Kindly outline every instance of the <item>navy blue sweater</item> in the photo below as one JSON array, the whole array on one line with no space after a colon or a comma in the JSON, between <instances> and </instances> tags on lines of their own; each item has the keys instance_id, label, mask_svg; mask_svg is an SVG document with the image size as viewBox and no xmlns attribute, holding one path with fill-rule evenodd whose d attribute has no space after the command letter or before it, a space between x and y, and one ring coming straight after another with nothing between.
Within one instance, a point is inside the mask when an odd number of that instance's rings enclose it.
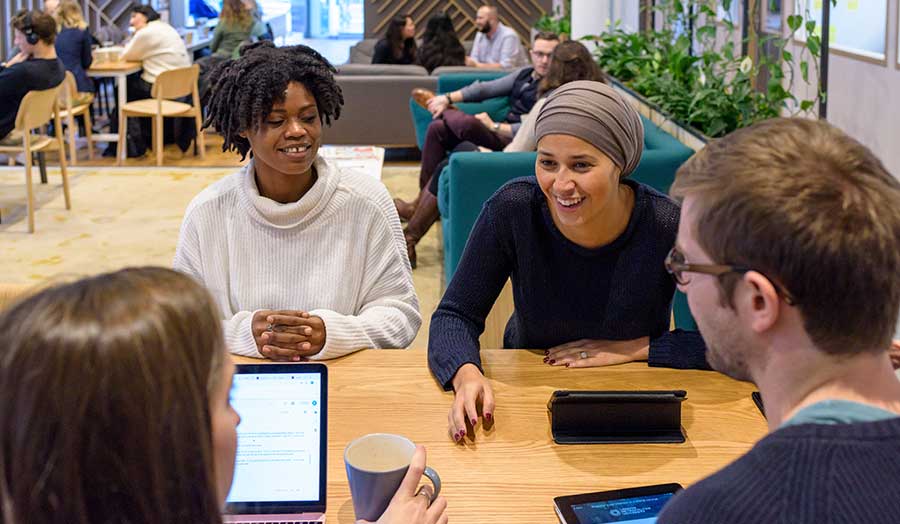
<instances>
[{"instance_id":1,"label":"navy blue sweater","mask_svg":"<svg viewBox=\"0 0 900 524\"><path fill-rule=\"evenodd\" d=\"M675 496L665 507L658 520L659 524L846 524L852 523L895 524L900 521L900 497L897 492L900 479L900 417L881 421L838 425L810 424L783 427L761 440L750 452L722 470Z\"/></svg>"},{"instance_id":2,"label":"navy blue sweater","mask_svg":"<svg viewBox=\"0 0 900 524\"><path fill-rule=\"evenodd\" d=\"M44 90L52 88L63 82L65 71L62 64L57 58L53 59L29 59L9 67L0 67L0 139L5 137L15 128L15 121L20 103L29 90Z\"/></svg>"},{"instance_id":3,"label":"navy blue sweater","mask_svg":"<svg viewBox=\"0 0 900 524\"><path fill-rule=\"evenodd\" d=\"M55 46L58 56L65 66L66 70L70 71L74 74L78 92L93 92L93 81L87 76L86 71L92 64L92 55L91 50L92 39L88 29L65 28L56 37Z\"/></svg>"},{"instance_id":4,"label":"navy blue sweater","mask_svg":"<svg viewBox=\"0 0 900 524\"><path fill-rule=\"evenodd\" d=\"M703 341L698 332L669 331L674 282L664 267L664 260L676 238L680 211L677 203L649 187L630 180L622 181L635 191L635 205L625 231L610 244L594 249L584 248L567 239L554 224L545 197L533 176L510 181L487 201L473 229L456 272L432 318L429 337L429 365L436 378L447 390L458 368L469 362L481 368L478 340L488 314L507 279L511 277L515 308L504 333L505 348L542 349L581 339L628 340L650 336L650 365L708 369Z\"/></svg>"}]
</instances>

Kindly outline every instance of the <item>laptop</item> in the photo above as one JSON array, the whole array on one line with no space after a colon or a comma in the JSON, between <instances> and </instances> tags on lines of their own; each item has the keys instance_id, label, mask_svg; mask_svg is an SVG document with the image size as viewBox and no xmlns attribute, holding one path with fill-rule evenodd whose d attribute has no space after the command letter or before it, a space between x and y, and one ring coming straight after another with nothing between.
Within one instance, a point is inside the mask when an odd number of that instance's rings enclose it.
<instances>
[{"instance_id":1,"label":"laptop","mask_svg":"<svg viewBox=\"0 0 900 524\"><path fill-rule=\"evenodd\" d=\"M321 364L249 364L236 366L231 395L231 403L242 419L237 429L238 442L233 483L227 499L223 520L227 523L321 523L325 521L326 500L327 410L327 367Z\"/></svg>"}]
</instances>

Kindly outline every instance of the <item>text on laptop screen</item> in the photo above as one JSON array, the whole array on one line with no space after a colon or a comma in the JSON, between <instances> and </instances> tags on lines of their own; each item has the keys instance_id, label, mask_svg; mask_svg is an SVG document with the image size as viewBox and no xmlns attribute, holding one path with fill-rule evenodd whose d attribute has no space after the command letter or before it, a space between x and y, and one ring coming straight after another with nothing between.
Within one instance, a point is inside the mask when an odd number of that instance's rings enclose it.
<instances>
[{"instance_id":1,"label":"text on laptop screen","mask_svg":"<svg viewBox=\"0 0 900 524\"><path fill-rule=\"evenodd\" d=\"M259 502L314 501L319 499L321 408L321 376L316 373L277 373L273 374L234 374L231 403L242 419L238 427L238 444L234 478L227 502Z\"/></svg>"},{"instance_id":2,"label":"text on laptop screen","mask_svg":"<svg viewBox=\"0 0 900 524\"><path fill-rule=\"evenodd\" d=\"M572 509L579 520L578 524L601 524L605 523L640 524L655 524L658 516L666 502L675 494L673 493L660 494L613 500L600 501L582 504L573 505Z\"/></svg>"}]
</instances>

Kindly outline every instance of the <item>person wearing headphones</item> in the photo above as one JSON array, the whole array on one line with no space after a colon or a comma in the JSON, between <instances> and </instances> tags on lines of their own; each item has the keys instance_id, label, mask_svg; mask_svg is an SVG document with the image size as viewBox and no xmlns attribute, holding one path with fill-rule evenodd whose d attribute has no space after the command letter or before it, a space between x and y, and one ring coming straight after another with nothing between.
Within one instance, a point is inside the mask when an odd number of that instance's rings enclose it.
<instances>
[{"instance_id":1,"label":"person wearing headphones","mask_svg":"<svg viewBox=\"0 0 900 524\"><path fill-rule=\"evenodd\" d=\"M15 15L11 23L14 34L14 42L20 52L0 67L0 145L16 145L21 143L22 137L12 132L15 126L15 120L21 101L29 91L50 89L57 86L64 80L65 68L57 57L54 45L57 32L56 21L48 14L38 11L29 11L23 10Z\"/></svg>"}]
</instances>

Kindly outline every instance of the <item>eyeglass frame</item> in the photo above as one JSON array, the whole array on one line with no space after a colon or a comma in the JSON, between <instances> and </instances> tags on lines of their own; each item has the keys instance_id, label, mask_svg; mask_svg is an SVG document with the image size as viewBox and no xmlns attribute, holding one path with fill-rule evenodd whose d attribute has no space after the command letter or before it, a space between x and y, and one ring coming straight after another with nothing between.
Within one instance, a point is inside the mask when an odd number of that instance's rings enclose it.
<instances>
[{"instance_id":1,"label":"eyeglass frame","mask_svg":"<svg viewBox=\"0 0 900 524\"><path fill-rule=\"evenodd\" d=\"M531 54L540 59L552 59L552 57L553 53L544 53L536 51L532 48L530 51Z\"/></svg>"},{"instance_id":2,"label":"eyeglass frame","mask_svg":"<svg viewBox=\"0 0 900 524\"><path fill-rule=\"evenodd\" d=\"M665 259L664 264L666 270L677 284L684 286L690 282L690 280L683 281L683 276L680 280L679 275L686 272L711 275L720 278L725 275L735 273L744 274L750 271L756 271L752 268L744 266L727 264L696 264L685 262L677 262L673 259L676 252L684 258L684 254L679 251L674 245L670 250ZM772 283L775 288L777 293L782 296L785 302L790 305L797 305L797 299L786 289L761 272L757 271L764 276Z\"/></svg>"}]
</instances>

